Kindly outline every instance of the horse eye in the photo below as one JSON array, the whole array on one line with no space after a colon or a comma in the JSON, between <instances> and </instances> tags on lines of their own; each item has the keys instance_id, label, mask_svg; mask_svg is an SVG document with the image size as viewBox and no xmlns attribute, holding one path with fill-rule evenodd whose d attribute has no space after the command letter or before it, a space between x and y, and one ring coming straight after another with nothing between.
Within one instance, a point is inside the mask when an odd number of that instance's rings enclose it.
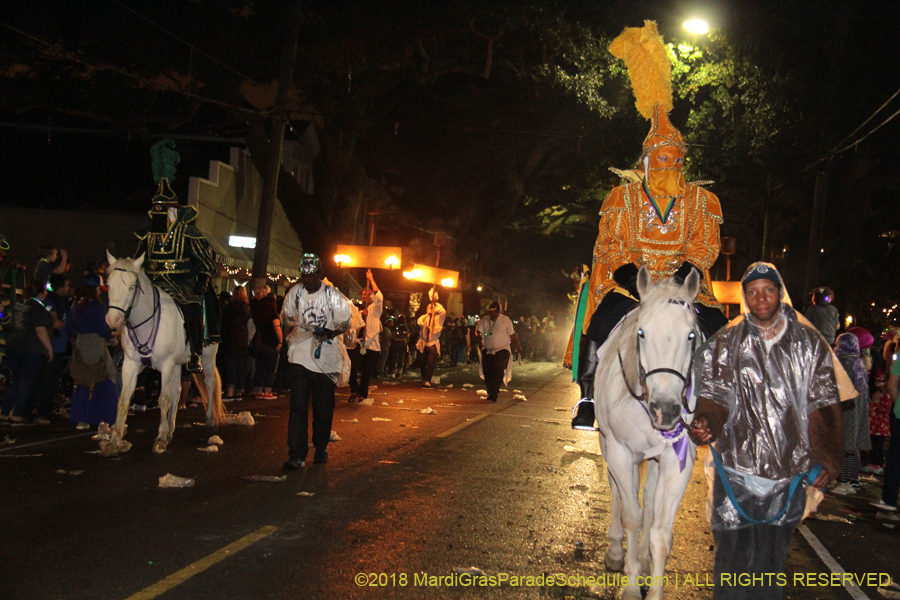
<instances>
[{"instance_id":1,"label":"horse eye","mask_svg":"<svg viewBox=\"0 0 900 600\"><path fill-rule=\"evenodd\" d=\"M644 337L644 333L642 329L639 329L637 333L638 333L638 336L642 338Z\"/></svg>"},{"instance_id":2,"label":"horse eye","mask_svg":"<svg viewBox=\"0 0 900 600\"><path fill-rule=\"evenodd\" d=\"M694 340L695 338L695 332L691 332L688 337L689 340Z\"/></svg>"}]
</instances>

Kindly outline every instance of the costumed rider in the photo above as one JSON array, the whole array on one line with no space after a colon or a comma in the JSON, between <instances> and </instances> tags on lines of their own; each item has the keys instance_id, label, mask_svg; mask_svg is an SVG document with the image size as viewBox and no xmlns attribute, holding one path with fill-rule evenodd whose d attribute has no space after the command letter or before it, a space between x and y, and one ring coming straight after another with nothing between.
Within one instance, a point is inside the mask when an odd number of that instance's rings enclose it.
<instances>
[{"instance_id":1,"label":"costumed rider","mask_svg":"<svg viewBox=\"0 0 900 600\"><path fill-rule=\"evenodd\" d=\"M146 255L142 267L152 282L171 296L179 306L184 317L186 334L190 349L190 358L186 368L187 372L197 373L202 371L201 358L204 342L210 344L219 342L218 301L214 292L209 289L210 278L216 271L215 255L203 234L193 223L199 212L193 207L180 205L171 185L175 177L175 167L181 158L174 148L175 142L165 138L151 148L153 174L158 186L149 215L151 219L150 226L135 233L139 241L135 256Z\"/></svg>"},{"instance_id":2,"label":"costumed rider","mask_svg":"<svg viewBox=\"0 0 900 600\"><path fill-rule=\"evenodd\" d=\"M582 326L574 331L573 371L583 397L573 411L572 428L594 431L594 376L597 366L597 351L621 319L636 306L640 298L637 289L637 277L640 266L646 266L654 282L671 277L680 285L694 269L701 275L701 287L695 306L702 331L708 337L727 322L720 305L714 297L708 270L718 257L720 244L719 227L723 219L718 198L697 183L686 183L683 172L686 146L680 132L669 121L668 113L672 108L671 72L665 47L653 21L646 21L644 28L628 28L610 44L610 52L626 61L639 113L651 121L651 129L645 139L637 170L628 172L611 169L628 181L609 192L600 209L599 233L595 244L590 282L581 291L589 295L586 302L578 301L586 313L575 318Z\"/></svg>"}]
</instances>

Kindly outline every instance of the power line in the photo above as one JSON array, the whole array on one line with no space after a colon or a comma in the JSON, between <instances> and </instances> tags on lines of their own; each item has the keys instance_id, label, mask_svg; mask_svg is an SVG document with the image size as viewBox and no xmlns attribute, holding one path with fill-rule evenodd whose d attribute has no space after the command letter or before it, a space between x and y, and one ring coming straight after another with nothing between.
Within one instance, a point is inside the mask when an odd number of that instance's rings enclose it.
<instances>
[{"instance_id":1,"label":"power line","mask_svg":"<svg viewBox=\"0 0 900 600\"><path fill-rule=\"evenodd\" d=\"M900 94L900 89L898 89L890 98L859 126L836 145L835 148L838 147L849 139L867 124L880 112L895 98ZM855 145L856 142L850 146ZM832 150L834 152L841 152Z\"/></svg>"},{"instance_id":2,"label":"power line","mask_svg":"<svg viewBox=\"0 0 900 600\"><path fill-rule=\"evenodd\" d=\"M133 79L160 91L169 91L204 102L217 105L249 114L265 116L267 112L248 109L225 102L204 97L194 93L168 87L159 83L110 64L100 64L87 61L66 50L61 46L46 41L1 21L0 26L5 28L33 41L56 51L56 56L98 70L109 71Z\"/></svg>"},{"instance_id":3,"label":"power line","mask_svg":"<svg viewBox=\"0 0 900 600\"><path fill-rule=\"evenodd\" d=\"M157 28L173 38L211 60L217 64L237 75L244 78L258 86L263 87L262 85L250 77L240 72L236 69L225 63L180 37L164 28L147 17L137 12L133 9L118 0L111 0L116 4Z\"/></svg>"}]
</instances>

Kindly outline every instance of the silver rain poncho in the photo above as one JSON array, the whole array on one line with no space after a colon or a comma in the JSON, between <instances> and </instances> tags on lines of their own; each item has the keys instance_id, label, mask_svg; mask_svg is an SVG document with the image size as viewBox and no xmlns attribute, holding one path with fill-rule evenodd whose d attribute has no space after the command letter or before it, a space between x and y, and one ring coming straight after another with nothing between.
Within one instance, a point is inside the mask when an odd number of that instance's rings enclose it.
<instances>
[{"instance_id":1,"label":"silver rain poncho","mask_svg":"<svg viewBox=\"0 0 900 600\"><path fill-rule=\"evenodd\" d=\"M750 314L734 320L709 340L700 351L696 365L695 381L699 381L698 394L729 408L729 417L713 446L720 454L738 503L756 519L766 519L776 515L784 504L787 495L778 493L786 490L791 478L812 468L808 425L811 412L839 401L831 352L826 342L813 328L799 322L794 309L782 301L779 310L784 323L784 332L768 350ZM748 525L727 502L716 502L710 517L713 528L731 529Z\"/></svg>"}]
</instances>

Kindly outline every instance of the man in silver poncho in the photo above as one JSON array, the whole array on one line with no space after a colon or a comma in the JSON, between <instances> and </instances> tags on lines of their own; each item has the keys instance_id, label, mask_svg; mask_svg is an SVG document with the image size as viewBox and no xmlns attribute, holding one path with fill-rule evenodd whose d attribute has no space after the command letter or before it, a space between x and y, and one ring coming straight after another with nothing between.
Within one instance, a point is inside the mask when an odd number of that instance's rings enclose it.
<instances>
[{"instance_id":1,"label":"man in silver poncho","mask_svg":"<svg viewBox=\"0 0 900 600\"><path fill-rule=\"evenodd\" d=\"M781 598L786 578L782 571L793 533L803 516L808 483L822 489L840 473L843 438L839 394L829 345L814 328L798 320L796 311L786 302L783 280L773 265L760 262L752 264L742 278L745 313L711 338L702 351L698 367L701 376L696 412L690 433L695 442L702 444L714 441L712 453L717 463L710 520L716 543L714 570L715 578L714 599ZM813 465L822 466L817 475Z\"/></svg>"}]
</instances>

